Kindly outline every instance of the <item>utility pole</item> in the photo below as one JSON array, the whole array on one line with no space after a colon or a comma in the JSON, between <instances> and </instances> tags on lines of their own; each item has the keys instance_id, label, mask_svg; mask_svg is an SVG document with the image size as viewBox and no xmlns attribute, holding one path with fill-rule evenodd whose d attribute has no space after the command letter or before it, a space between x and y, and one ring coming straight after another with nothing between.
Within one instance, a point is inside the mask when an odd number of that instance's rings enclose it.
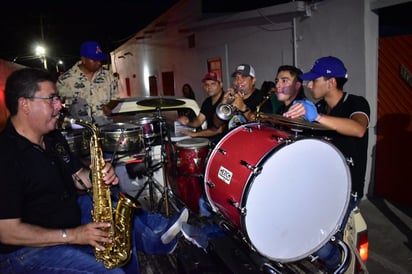
<instances>
[{"instance_id":1,"label":"utility pole","mask_svg":"<svg viewBox=\"0 0 412 274\"><path fill-rule=\"evenodd\" d=\"M40 25L41 39L43 46L45 43L44 34L43 19L43 15L40 15ZM43 63L45 71L46 70L48 69L46 53L46 49L44 48L42 55L41 56Z\"/></svg>"}]
</instances>

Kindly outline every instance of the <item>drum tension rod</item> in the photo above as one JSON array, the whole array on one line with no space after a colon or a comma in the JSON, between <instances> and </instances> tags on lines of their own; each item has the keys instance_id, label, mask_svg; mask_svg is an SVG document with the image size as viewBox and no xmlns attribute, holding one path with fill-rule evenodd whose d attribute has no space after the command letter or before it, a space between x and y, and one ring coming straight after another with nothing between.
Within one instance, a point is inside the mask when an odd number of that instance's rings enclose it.
<instances>
[{"instance_id":1,"label":"drum tension rod","mask_svg":"<svg viewBox=\"0 0 412 274\"><path fill-rule=\"evenodd\" d=\"M241 160L240 163L241 165L245 166L249 169L251 170L254 175L259 174L261 173L262 169L262 167L256 167L251 165L245 161L243 160Z\"/></svg>"},{"instance_id":2,"label":"drum tension rod","mask_svg":"<svg viewBox=\"0 0 412 274\"><path fill-rule=\"evenodd\" d=\"M234 199L230 197L229 199L228 197L228 203L237 209L241 212L241 208L239 206L239 202L235 201Z\"/></svg>"},{"instance_id":3,"label":"drum tension rod","mask_svg":"<svg viewBox=\"0 0 412 274\"><path fill-rule=\"evenodd\" d=\"M226 155L227 152L221 148L218 148L218 152L224 155Z\"/></svg>"},{"instance_id":4,"label":"drum tension rod","mask_svg":"<svg viewBox=\"0 0 412 274\"><path fill-rule=\"evenodd\" d=\"M248 126L245 126L244 129L248 132L252 132L253 131L252 127Z\"/></svg>"},{"instance_id":5,"label":"drum tension rod","mask_svg":"<svg viewBox=\"0 0 412 274\"><path fill-rule=\"evenodd\" d=\"M234 199L231 197L227 199L228 203L239 211L240 214L244 216L244 214L245 216L247 211L245 207L241 207L239 202Z\"/></svg>"},{"instance_id":6,"label":"drum tension rod","mask_svg":"<svg viewBox=\"0 0 412 274\"><path fill-rule=\"evenodd\" d=\"M213 188L215 187L215 184L211 182L207 181L206 183L208 187Z\"/></svg>"}]
</instances>

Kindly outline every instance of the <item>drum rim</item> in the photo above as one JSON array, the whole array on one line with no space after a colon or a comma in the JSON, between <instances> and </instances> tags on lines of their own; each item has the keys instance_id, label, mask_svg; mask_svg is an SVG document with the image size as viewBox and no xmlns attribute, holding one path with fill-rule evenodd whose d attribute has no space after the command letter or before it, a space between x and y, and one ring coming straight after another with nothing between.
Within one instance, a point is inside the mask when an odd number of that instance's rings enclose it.
<instances>
[{"instance_id":1,"label":"drum rim","mask_svg":"<svg viewBox=\"0 0 412 274\"><path fill-rule=\"evenodd\" d=\"M186 139L176 142L176 147L188 149L191 148L195 149L198 148L208 147L210 144L210 143L209 139L202 137L192 137L194 138L190 138ZM197 141L199 142L194 142L190 143L190 141Z\"/></svg>"},{"instance_id":2,"label":"drum rim","mask_svg":"<svg viewBox=\"0 0 412 274\"><path fill-rule=\"evenodd\" d=\"M335 218L326 221L333 227L321 241L308 247L305 252L284 258L280 256L272 254L267 254L265 248L262 253L261 247L256 247L256 241L253 239L254 235L250 235L251 231L248 232L248 228L246 222L247 215L240 214L240 231L246 236L248 241L255 249L258 253L272 260L284 263L296 261L307 257L312 254L324 245L338 230L345 215L349 203L351 182L350 171L343 154L330 142L315 136L301 136L295 137L291 135L294 141L292 144L300 141L315 140L328 145L331 149L331 153L339 156L333 159L338 160L343 164L345 170L341 172L346 173L346 178L344 178L346 191L338 200L344 200L344 205L337 205L338 211L331 213L337 216L335 225ZM206 197L211 207L214 212L220 212L225 209L221 209L217 202L212 199L213 195L210 192L207 184L210 183L214 184L210 175L213 161L218 150L230 138L245 127L250 126L252 127L259 123L248 123L235 128L226 134L211 151L210 153L208 162L205 168L204 186ZM247 204L248 196L252 190L254 181L258 177L250 173L242 191L241 202L239 200L240 208L245 208L247 213ZM256 165L261 166L271 159L272 156L277 152L288 145L284 141L278 145L268 150L260 159ZM233 224L233 220L231 220L223 214L222 214L224 218ZM268 127L287 133L286 131L277 129L268 125Z\"/></svg>"},{"instance_id":3,"label":"drum rim","mask_svg":"<svg viewBox=\"0 0 412 274\"><path fill-rule=\"evenodd\" d=\"M101 133L105 134L106 133L129 132L142 131L143 131L142 127L138 125L130 123L122 122L115 122L117 123L113 123L104 125L99 129ZM127 125L127 128L115 128L113 127L117 125L118 126L123 125Z\"/></svg>"},{"instance_id":4,"label":"drum rim","mask_svg":"<svg viewBox=\"0 0 412 274\"><path fill-rule=\"evenodd\" d=\"M297 142L306 141L310 141L310 140L326 144L340 157L341 163L345 163L344 165L347 177L347 181L345 198L345 202L339 215L336 224L330 224L335 228L330 230L328 234L324 236L322 241L305 252L289 258L271 257L270 254L263 253L255 244L251 239L250 233L248 232L245 218L247 217L245 215L241 215L241 222L242 232L246 234L248 240L260 254L268 258L278 262L283 263L294 262L306 258L318 250L331 239L331 238L339 229L346 212L347 208L349 204L350 197L351 177L349 168L343 155L333 144L329 142L319 138L312 137L304 138L303 135L301 139L300 136L292 145ZM286 147L291 144L282 143L279 148L276 147L266 154L259 163L259 166L267 161L276 152ZM257 176L252 176L247 183L247 187L245 187L245 191L247 189L247 196L251 190L252 190L252 186L256 177ZM243 199L248 197L243 193L241 202L242 208L247 208L247 199Z\"/></svg>"}]
</instances>

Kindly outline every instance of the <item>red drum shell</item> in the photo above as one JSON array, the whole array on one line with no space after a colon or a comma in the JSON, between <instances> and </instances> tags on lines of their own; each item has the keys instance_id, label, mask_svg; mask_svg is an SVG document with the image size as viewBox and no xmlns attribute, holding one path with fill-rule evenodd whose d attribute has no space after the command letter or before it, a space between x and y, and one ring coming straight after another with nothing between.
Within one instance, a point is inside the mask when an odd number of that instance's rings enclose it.
<instances>
[{"instance_id":1,"label":"red drum shell","mask_svg":"<svg viewBox=\"0 0 412 274\"><path fill-rule=\"evenodd\" d=\"M333 145L322 139L298 137L263 124L251 123L236 128L223 137L210 154L205 171L205 194L214 211L221 214L236 228L245 235L247 240L261 255L278 262L288 262L300 260L320 249L338 230L347 207L350 193L350 176L349 169L343 156Z\"/></svg>"},{"instance_id":2,"label":"red drum shell","mask_svg":"<svg viewBox=\"0 0 412 274\"><path fill-rule=\"evenodd\" d=\"M199 200L203 193L203 176L209 151L209 140L206 138L191 138L180 141L175 144L176 156L175 162L176 168L175 178L176 178L174 191L177 197L190 209L195 213L199 213Z\"/></svg>"}]
</instances>

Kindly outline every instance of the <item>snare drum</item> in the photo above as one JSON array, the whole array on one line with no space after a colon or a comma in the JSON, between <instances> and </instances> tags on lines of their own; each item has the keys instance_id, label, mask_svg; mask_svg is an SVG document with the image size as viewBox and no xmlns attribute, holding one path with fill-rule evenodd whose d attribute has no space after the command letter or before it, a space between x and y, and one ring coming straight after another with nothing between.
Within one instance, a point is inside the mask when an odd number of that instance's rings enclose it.
<instances>
[{"instance_id":1,"label":"snare drum","mask_svg":"<svg viewBox=\"0 0 412 274\"><path fill-rule=\"evenodd\" d=\"M71 152L79 156L84 156L88 154L89 154L90 148L90 135L91 135L88 129L83 128L80 128L76 129L69 129L61 131L62 134L65 138L70 148Z\"/></svg>"},{"instance_id":2,"label":"snare drum","mask_svg":"<svg viewBox=\"0 0 412 274\"><path fill-rule=\"evenodd\" d=\"M295 137L289 133L259 123L249 123L236 128L223 137L210 154L205 173L205 192L213 211L218 212L231 223L233 227L245 235L247 240L261 255L278 262L288 262L300 260L319 250L339 229L348 205L351 184L349 169L343 156L335 147L326 141L318 138Z\"/></svg>"},{"instance_id":3,"label":"snare drum","mask_svg":"<svg viewBox=\"0 0 412 274\"><path fill-rule=\"evenodd\" d=\"M206 138L191 138L189 139L181 140L175 144L176 155L175 164L176 164L175 177L176 178L174 191L176 192L176 196L191 210L196 213L199 211L199 200L203 193L203 176L206 163L209 152L209 140Z\"/></svg>"},{"instance_id":4,"label":"snare drum","mask_svg":"<svg viewBox=\"0 0 412 274\"><path fill-rule=\"evenodd\" d=\"M143 133L142 128L136 125L127 123L115 123L111 124L105 125L100 128L102 150L106 152L117 152L121 153L128 152L134 152L141 151L143 147L143 141L142 137Z\"/></svg>"},{"instance_id":5,"label":"snare drum","mask_svg":"<svg viewBox=\"0 0 412 274\"><path fill-rule=\"evenodd\" d=\"M135 123L143 128L143 137L145 141L149 143L153 142L155 138L161 136L163 137L166 133L165 123L160 120L160 119L153 117L145 117L138 119Z\"/></svg>"}]
</instances>

